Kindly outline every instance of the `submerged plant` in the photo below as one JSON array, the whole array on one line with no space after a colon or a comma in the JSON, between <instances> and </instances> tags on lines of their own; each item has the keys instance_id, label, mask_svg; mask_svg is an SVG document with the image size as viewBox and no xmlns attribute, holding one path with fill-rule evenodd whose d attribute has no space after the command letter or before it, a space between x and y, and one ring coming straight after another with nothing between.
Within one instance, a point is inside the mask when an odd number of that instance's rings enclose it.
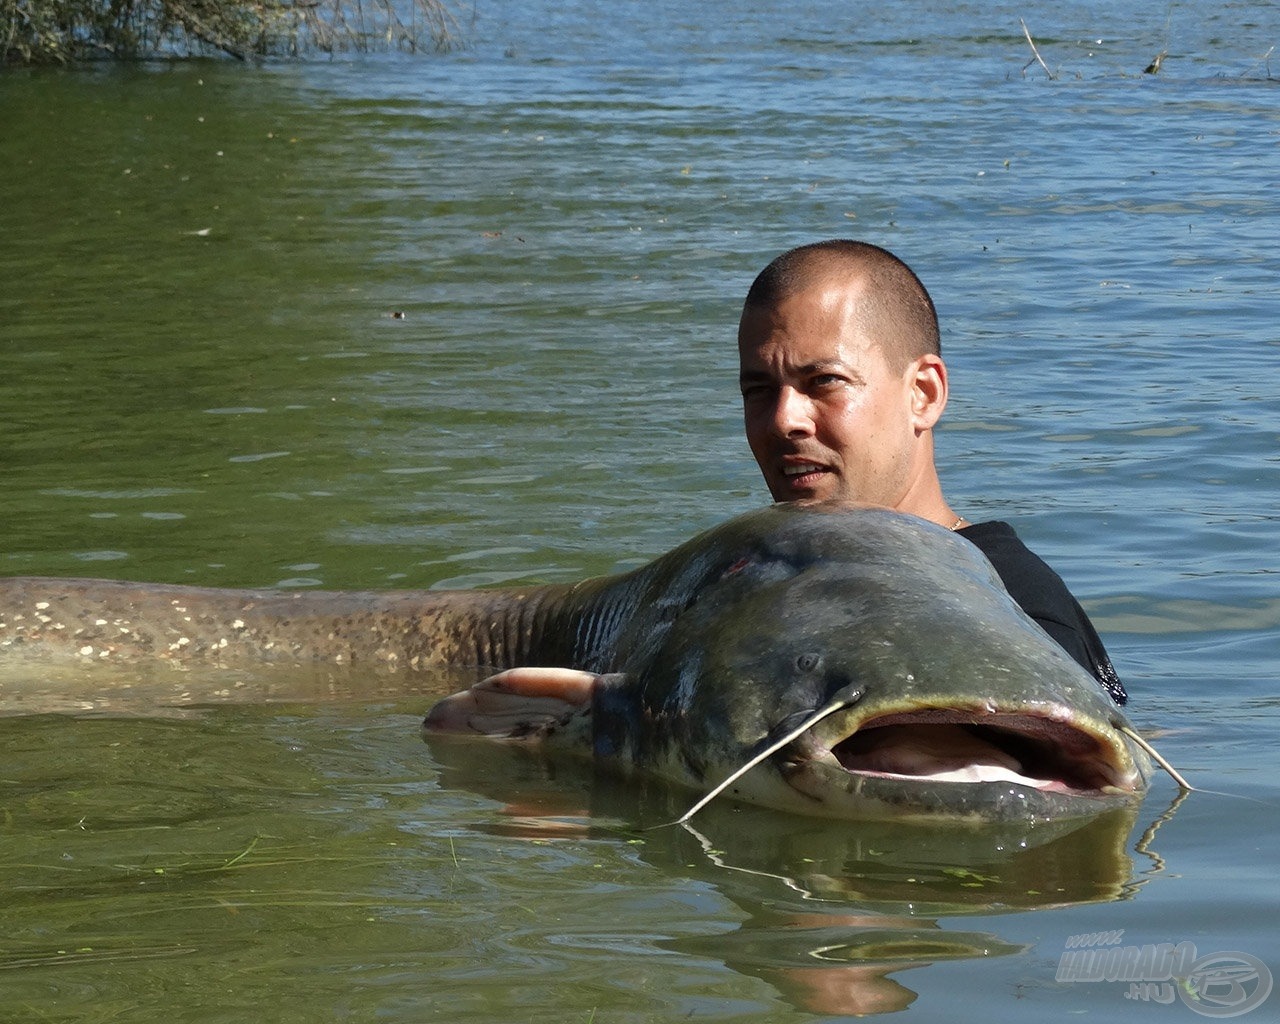
<instances>
[{"instance_id":1,"label":"submerged plant","mask_svg":"<svg viewBox=\"0 0 1280 1024\"><path fill-rule=\"evenodd\" d=\"M314 52L361 51L377 49L448 49L456 43L456 21L442 0L0 0L0 64L64 63L103 58L137 59L225 54L240 60Z\"/></svg>"}]
</instances>

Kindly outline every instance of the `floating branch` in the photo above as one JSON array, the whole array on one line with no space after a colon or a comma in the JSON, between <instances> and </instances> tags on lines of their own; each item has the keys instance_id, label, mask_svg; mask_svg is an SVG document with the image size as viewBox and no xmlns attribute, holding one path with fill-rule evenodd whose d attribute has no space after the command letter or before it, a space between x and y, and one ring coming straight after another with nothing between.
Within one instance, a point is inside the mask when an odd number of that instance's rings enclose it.
<instances>
[{"instance_id":1,"label":"floating branch","mask_svg":"<svg viewBox=\"0 0 1280 1024\"><path fill-rule=\"evenodd\" d=\"M1024 19L1019 18L1025 36L1033 54L1033 60L1027 62L1022 69L1024 76L1027 69L1033 63L1038 62L1043 69L1050 80L1056 80L1057 76L1051 71L1041 56L1034 42Z\"/></svg>"},{"instance_id":2,"label":"floating branch","mask_svg":"<svg viewBox=\"0 0 1280 1024\"><path fill-rule=\"evenodd\" d=\"M1244 78L1254 71L1258 66L1266 66L1266 79L1271 80L1272 76L1270 70L1269 63L1269 59L1276 47L1272 46L1268 51L1244 72L1240 77Z\"/></svg>"}]
</instances>

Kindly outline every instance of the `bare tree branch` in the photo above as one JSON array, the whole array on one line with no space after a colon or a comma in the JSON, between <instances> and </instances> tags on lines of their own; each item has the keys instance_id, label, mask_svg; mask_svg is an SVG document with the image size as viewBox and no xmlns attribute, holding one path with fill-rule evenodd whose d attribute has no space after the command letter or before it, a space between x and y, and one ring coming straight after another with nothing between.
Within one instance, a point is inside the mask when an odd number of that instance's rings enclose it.
<instances>
[{"instance_id":1,"label":"bare tree branch","mask_svg":"<svg viewBox=\"0 0 1280 1024\"><path fill-rule=\"evenodd\" d=\"M1020 24L1034 56L1034 61L1030 61L1024 66L1023 70L1024 76L1027 67L1034 62L1038 62L1043 69L1050 80L1056 80L1057 76L1052 72L1042 58L1034 42L1027 26L1024 20L1020 18Z\"/></svg>"}]
</instances>

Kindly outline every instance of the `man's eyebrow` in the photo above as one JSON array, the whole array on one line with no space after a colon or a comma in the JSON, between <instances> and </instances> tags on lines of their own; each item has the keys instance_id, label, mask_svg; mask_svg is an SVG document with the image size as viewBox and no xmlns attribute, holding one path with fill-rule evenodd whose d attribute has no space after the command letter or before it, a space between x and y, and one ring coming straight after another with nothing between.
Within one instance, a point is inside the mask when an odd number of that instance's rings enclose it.
<instances>
[{"instance_id":1,"label":"man's eyebrow","mask_svg":"<svg viewBox=\"0 0 1280 1024\"><path fill-rule=\"evenodd\" d=\"M835 372L859 381L863 379L861 374L839 360L817 360L784 372L783 377L806 377ZM741 370L739 376L740 383L756 383L772 381L778 379L771 370L750 368Z\"/></svg>"},{"instance_id":2,"label":"man's eyebrow","mask_svg":"<svg viewBox=\"0 0 1280 1024\"><path fill-rule=\"evenodd\" d=\"M847 375L856 376L856 372L839 360L831 359L827 360L818 360L798 368L798 374L805 376L835 371Z\"/></svg>"}]
</instances>

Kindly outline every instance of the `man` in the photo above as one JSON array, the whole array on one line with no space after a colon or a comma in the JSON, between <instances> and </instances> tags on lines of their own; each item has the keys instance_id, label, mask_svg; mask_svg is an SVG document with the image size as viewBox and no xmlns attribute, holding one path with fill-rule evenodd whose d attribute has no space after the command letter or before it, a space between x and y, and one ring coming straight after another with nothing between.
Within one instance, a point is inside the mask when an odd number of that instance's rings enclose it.
<instances>
[{"instance_id":1,"label":"man","mask_svg":"<svg viewBox=\"0 0 1280 1024\"><path fill-rule=\"evenodd\" d=\"M923 517L959 533L984 552L1019 605L1123 705L1128 698L1096 631L1059 576L1025 546L1006 522L970 523L947 504L935 466L932 430L946 406L948 387L936 312L927 291L909 267L886 250L863 242L835 240L798 247L776 258L755 280L745 301L739 328L740 377L747 439L773 498L778 501L835 499L880 505Z\"/></svg>"}]
</instances>

